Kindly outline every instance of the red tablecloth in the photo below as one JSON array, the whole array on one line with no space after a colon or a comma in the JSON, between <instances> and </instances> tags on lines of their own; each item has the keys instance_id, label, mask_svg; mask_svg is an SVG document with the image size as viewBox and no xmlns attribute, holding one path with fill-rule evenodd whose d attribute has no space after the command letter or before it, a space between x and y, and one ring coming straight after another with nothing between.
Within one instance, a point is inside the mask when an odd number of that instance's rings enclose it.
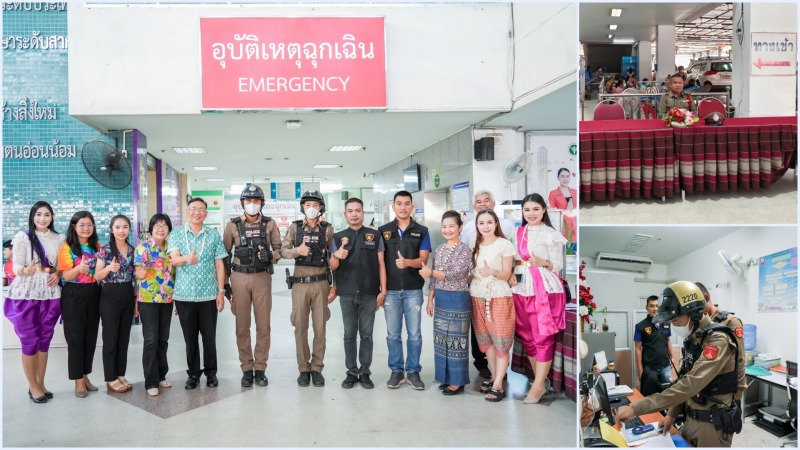
<instances>
[{"instance_id":1,"label":"red tablecloth","mask_svg":"<svg viewBox=\"0 0 800 450\"><path fill-rule=\"evenodd\" d=\"M688 128L667 128L662 120L636 120L588 121L580 123L580 157L581 193L583 201L613 200L617 197L634 198L670 197L684 190L688 193L721 191L768 187L786 172L797 150L797 117L730 118L723 127L708 127L701 121Z\"/></svg>"}]
</instances>

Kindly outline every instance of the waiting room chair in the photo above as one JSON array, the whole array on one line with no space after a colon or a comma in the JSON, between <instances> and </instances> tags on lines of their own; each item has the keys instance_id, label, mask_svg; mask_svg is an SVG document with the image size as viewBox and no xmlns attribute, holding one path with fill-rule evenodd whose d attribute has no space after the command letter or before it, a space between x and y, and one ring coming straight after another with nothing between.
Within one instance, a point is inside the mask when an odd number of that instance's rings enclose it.
<instances>
[{"instance_id":1,"label":"waiting room chair","mask_svg":"<svg viewBox=\"0 0 800 450\"><path fill-rule=\"evenodd\" d=\"M593 120L618 120L625 119L625 110L621 104L613 100L605 100L596 105L593 112Z\"/></svg>"},{"instance_id":2,"label":"waiting room chair","mask_svg":"<svg viewBox=\"0 0 800 450\"><path fill-rule=\"evenodd\" d=\"M697 108L698 114L698 118L703 119L708 115L714 112L718 113L725 118L727 118L727 115L725 105L719 100L715 98L703 98L698 104Z\"/></svg>"},{"instance_id":3,"label":"waiting room chair","mask_svg":"<svg viewBox=\"0 0 800 450\"><path fill-rule=\"evenodd\" d=\"M623 107L625 114L626 119L644 119L644 114L641 105L640 97L623 97L622 100ZM627 88L621 93L626 94L639 94L638 90L634 88Z\"/></svg>"},{"instance_id":4,"label":"waiting room chair","mask_svg":"<svg viewBox=\"0 0 800 450\"><path fill-rule=\"evenodd\" d=\"M784 447L788 444L794 444L795 448L797 445L797 389L792 387L790 381L794 378L794 382L797 382L798 373L797 372L797 362L787 361L786 360L787 374L787 392L789 400L787 407L787 414L791 419L790 424L795 431L784 437L781 447Z\"/></svg>"}]
</instances>

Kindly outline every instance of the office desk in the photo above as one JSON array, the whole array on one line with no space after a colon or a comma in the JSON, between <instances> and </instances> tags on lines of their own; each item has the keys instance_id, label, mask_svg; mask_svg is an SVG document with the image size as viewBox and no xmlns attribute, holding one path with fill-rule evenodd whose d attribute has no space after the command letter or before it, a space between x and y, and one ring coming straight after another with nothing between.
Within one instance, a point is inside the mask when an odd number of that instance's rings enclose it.
<instances>
[{"instance_id":1,"label":"office desk","mask_svg":"<svg viewBox=\"0 0 800 450\"><path fill-rule=\"evenodd\" d=\"M722 127L709 127L701 120L689 128L670 128L661 120L630 120L580 121L580 179L581 201L601 201L619 198L629 199L671 197L684 191L688 194L703 192L717 192L766 188L783 175L796 159L797 145L797 117L729 118Z\"/></svg>"},{"instance_id":2,"label":"office desk","mask_svg":"<svg viewBox=\"0 0 800 450\"><path fill-rule=\"evenodd\" d=\"M745 417L754 414L762 406L773 406L773 389L777 388L785 393L787 388L787 376L785 373L771 372L771 374L763 376L754 376L748 375L746 376L748 388L742 400L742 408ZM765 400L762 396L760 388L763 384L767 389L767 395ZM785 409L785 405L778 406Z\"/></svg>"},{"instance_id":3,"label":"office desk","mask_svg":"<svg viewBox=\"0 0 800 450\"><path fill-rule=\"evenodd\" d=\"M639 416L645 424L655 422L661 421L664 417L662 413L656 412L655 413L645 414ZM644 398L644 397L637 388L633 388L633 394L627 396L631 403ZM668 432L672 435L679 434L679 433L676 427L672 426ZM621 425L617 422L613 427L619 430Z\"/></svg>"}]
</instances>

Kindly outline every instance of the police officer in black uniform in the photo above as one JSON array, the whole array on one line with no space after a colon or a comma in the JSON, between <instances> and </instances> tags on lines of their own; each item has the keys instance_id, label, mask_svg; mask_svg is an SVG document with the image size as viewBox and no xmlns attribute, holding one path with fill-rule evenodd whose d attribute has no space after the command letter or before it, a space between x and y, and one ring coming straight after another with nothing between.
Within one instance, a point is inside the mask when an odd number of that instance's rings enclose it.
<instances>
[{"instance_id":1,"label":"police officer in black uniform","mask_svg":"<svg viewBox=\"0 0 800 450\"><path fill-rule=\"evenodd\" d=\"M347 370L346 377L342 383L342 388L351 389L358 381L364 389L372 389L374 385L370 378L371 373L370 368L373 352L373 331L376 312L382 305L386 296L386 273L384 261L384 244L377 230L363 226L364 217L363 202L357 198L350 198L345 203L345 217L350 227L334 234L329 250L331 255L330 264L335 276L335 286L331 291L330 297L340 296L344 333L345 362ZM360 346L356 341L356 336L360 334Z\"/></svg>"},{"instance_id":2,"label":"police officer in black uniform","mask_svg":"<svg viewBox=\"0 0 800 450\"><path fill-rule=\"evenodd\" d=\"M272 304L272 282L273 266L280 258L281 240L276 222L260 213L266 199L262 189L253 183L244 188L240 196L240 203L244 211L243 215L231 219L224 229L223 242L230 259L229 274L230 284L226 285L226 293L231 303L231 308L236 320L236 335L241 369L243 373L241 381L242 387L251 387L254 382L259 386L265 386L269 383L265 373L270 349L270 320ZM255 319L256 329L256 340L255 351L251 345L251 308Z\"/></svg>"},{"instance_id":3,"label":"police officer in black uniform","mask_svg":"<svg viewBox=\"0 0 800 450\"><path fill-rule=\"evenodd\" d=\"M671 321L673 333L685 338L684 342L682 364L677 382L666 390L619 408L616 418L620 421L626 421L636 416L669 408L668 415L660 422L663 429L668 430L681 411L685 411L686 419L681 435L694 447L731 447L733 435L742 430L742 411L734 400L738 387L738 352L735 335L730 328L713 322L703 311L705 301L701 290L693 283L686 281L671 283L664 291L658 314L653 322Z\"/></svg>"},{"instance_id":4,"label":"police officer in black uniform","mask_svg":"<svg viewBox=\"0 0 800 450\"><path fill-rule=\"evenodd\" d=\"M671 329L669 321L658 324L654 323L653 320L658 310L659 297L654 295L647 298L646 308L648 314L646 318L636 324L634 338L637 368L640 390L644 396L660 391L659 384L671 382L671 370L672 346L670 340Z\"/></svg>"},{"instance_id":5,"label":"police officer in black uniform","mask_svg":"<svg viewBox=\"0 0 800 450\"><path fill-rule=\"evenodd\" d=\"M299 374L297 381L299 386L308 386L312 379L315 386L324 386L325 382L322 372L324 365L323 361L326 347L326 323L330 316L329 303L334 299L328 299L333 276L329 273L327 246L333 236L333 228L329 223L321 220L321 216L325 211L324 197L318 190L304 192L299 203L305 218L292 222L282 242L281 255L284 259L295 259L294 275L290 275L287 268L287 282L292 292L292 303L291 322L295 329L296 352ZM313 350L308 347L309 313L313 324Z\"/></svg>"}]
</instances>

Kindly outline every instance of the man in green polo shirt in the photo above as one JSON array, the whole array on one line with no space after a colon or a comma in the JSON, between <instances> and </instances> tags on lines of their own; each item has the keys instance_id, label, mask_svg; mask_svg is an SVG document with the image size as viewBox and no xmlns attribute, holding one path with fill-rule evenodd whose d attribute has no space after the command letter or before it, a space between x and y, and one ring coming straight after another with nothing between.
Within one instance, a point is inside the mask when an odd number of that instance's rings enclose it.
<instances>
[{"instance_id":1,"label":"man in green polo shirt","mask_svg":"<svg viewBox=\"0 0 800 450\"><path fill-rule=\"evenodd\" d=\"M206 375L208 387L218 387L216 346L215 342L217 315L224 309L224 286L226 277L224 263L227 253L218 232L203 223L207 215L207 203L201 198L197 197L189 200L187 211L189 223L174 229L170 234L168 241L168 250L172 265L176 267L176 279L173 297L186 344L188 376L184 389L190 390L197 388L202 372ZM198 334L203 338L203 357L204 369L200 370L200 356Z\"/></svg>"}]
</instances>

